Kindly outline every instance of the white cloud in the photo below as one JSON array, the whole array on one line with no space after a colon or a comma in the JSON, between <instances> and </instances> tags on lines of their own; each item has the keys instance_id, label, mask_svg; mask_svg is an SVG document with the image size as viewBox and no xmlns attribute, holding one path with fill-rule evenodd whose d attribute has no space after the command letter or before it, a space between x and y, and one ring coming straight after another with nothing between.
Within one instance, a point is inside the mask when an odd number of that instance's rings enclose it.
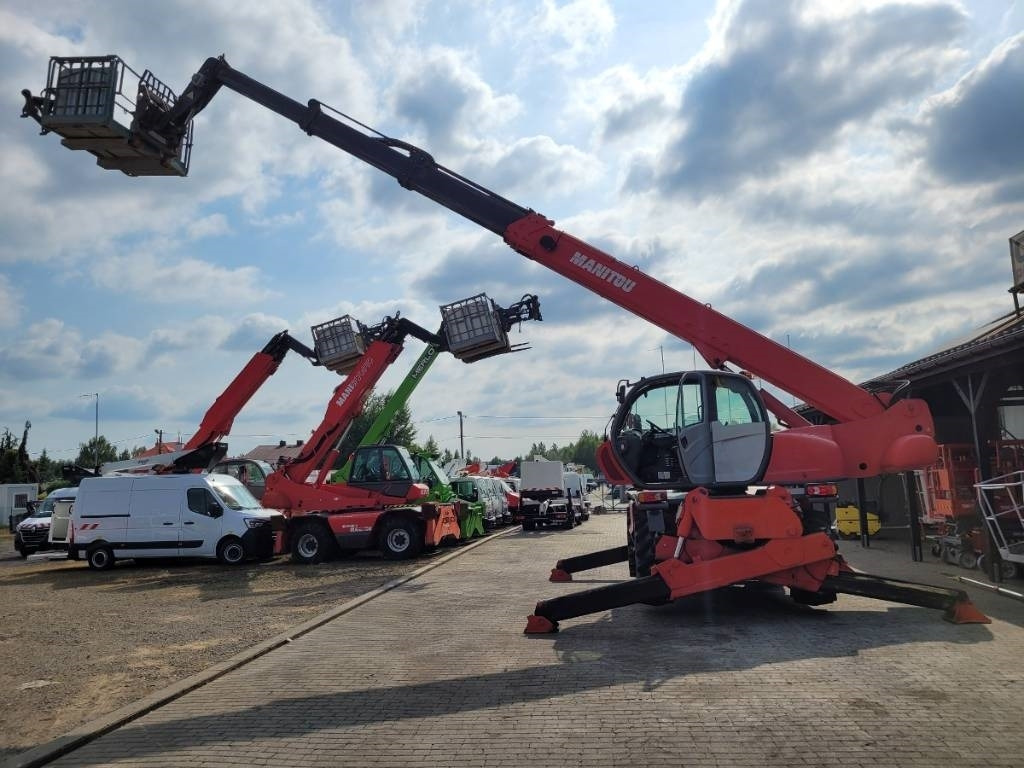
<instances>
[{"instance_id":1,"label":"white cloud","mask_svg":"<svg viewBox=\"0 0 1024 768\"><path fill-rule=\"evenodd\" d=\"M17 293L17 289L5 275L0 274L0 328L15 327L21 315L22 303Z\"/></svg>"},{"instance_id":2,"label":"white cloud","mask_svg":"<svg viewBox=\"0 0 1024 768\"><path fill-rule=\"evenodd\" d=\"M231 234L231 229L226 217L222 214L213 214L189 223L187 230L188 237L192 239L199 239Z\"/></svg>"},{"instance_id":3,"label":"white cloud","mask_svg":"<svg viewBox=\"0 0 1024 768\"><path fill-rule=\"evenodd\" d=\"M110 291L136 295L136 299L161 303L200 302L215 308L222 308L233 302L249 303L269 298L273 293L266 285L261 269L250 266L230 268L192 258L184 258L174 261L167 261L152 255L135 253L131 255L111 256L100 259L91 266L91 275L96 284Z\"/></svg>"},{"instance_id":4,"label":"white cloud","mask_svg":"<svg viewBox=\"0 0 1024 768\"><path fill-rule=\"evenodd\" d=\"M609 45L616 26L615 14L607 0L573 0L563 3L552 0L543 0L539 8L535 5L499 4L495 13L495 33L512 41L507 44L521 56L572 70L585 62L597 50Z\"/></svg>"}]
</instances>

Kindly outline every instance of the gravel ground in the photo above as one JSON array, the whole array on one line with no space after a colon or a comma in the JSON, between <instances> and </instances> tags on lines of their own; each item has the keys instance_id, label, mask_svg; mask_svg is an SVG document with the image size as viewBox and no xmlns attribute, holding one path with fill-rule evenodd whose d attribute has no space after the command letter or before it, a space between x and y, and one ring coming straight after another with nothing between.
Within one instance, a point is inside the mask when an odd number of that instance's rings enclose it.
<instances>
[{"instance_id":1,"label":"gravel ground","mask_svg":"<svg viewBox=\"0 0 1024 768\"><path fill-rule=\"evenodd\" d=\"M259 642L428 563L430 557L444 556L446 550L410 561L390 562L370 553L350 559L313 566L296 566L283 557L271 562L230 568L204 561L152 564L119 563L112 572L92 573L83 562L18 558L6 531L0 537L0 760L63 734L80 725L222 661Z\"/></svg>"}]
</instances>

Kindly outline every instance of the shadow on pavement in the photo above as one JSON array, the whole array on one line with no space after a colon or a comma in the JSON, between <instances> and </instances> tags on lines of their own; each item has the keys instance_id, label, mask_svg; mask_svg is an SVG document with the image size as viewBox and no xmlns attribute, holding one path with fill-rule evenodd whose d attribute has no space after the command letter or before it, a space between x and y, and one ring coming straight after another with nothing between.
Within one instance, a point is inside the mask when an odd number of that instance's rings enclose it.
<instances>
[{"instance_id":1,"label":"shadow on pavement","mask_svg":"<svg viewBox=\"0 0 1024 768\"><path fill-rule=\"evenodd\" d=\"M860 652L881 647L925 643L942 643L965 647L993 640L988 627L977 625L953 626L942 621L936 611L902 606L872 611L826 611L797 605L783 595L759 589L736 587L681 600L663 607L628 606L595 620L585 618L566 622L562 634L525 637L520 641L537 645L537 656L547 658L551 647L559 661L518 669L406 685L273 699L243 709L174 719L169 722L150 724L140 721L120 729L121 737L130 740L133 758L172 751L188 733L187 747L199 747L285 735L296 737L320 731L463 713L534 702L636 683L647 692L696 674L750 670L792 661L819 660L825 674L830 666L856 658ZM89 761L88 753L77 752L76 761ZM101 751L109 760L111 744Z\"/></svg>"}]
</instances>

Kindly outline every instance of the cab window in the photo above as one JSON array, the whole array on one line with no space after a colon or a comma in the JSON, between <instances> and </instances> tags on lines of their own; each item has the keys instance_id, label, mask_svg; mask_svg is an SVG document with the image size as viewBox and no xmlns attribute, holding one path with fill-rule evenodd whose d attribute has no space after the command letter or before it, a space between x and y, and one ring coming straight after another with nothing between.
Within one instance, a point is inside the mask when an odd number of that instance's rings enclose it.
<instances>
[{"instance_id":1,"label":"cab window","mask_svg":"<svg viewBox=\"0 0 1024 768\"><path fill-rule=\"evenodd\" d=\"M350 475L350 480L356 482L376 482L381 480L380 469L380 459L378 450L364 450L357 452Z\"/></svg>"},{"instance_id":2,"label":"cab window","mask_svg":"<svg viewBox=\"0 0 1024 768\"><path fill-rule=\"evenodd\" d=\"M762 410L751 389L742 382L732 378L723 377L715 380L715 392L716 420L723 424L745 424L760 423L764 421Z\"/></svg>"},{"instance_id":3,"label":"cab window","mask_svg":"<svg viewBox=\"0 0 1024 768\"><path fill-rule=\"evenodd\" d=\"M699 380L685 381L678 388L678 393L676 405L676 425L680 427L689 427L702 421L704 412L703 403L703 397Z\"/></svg>"},{"instance_id":4,"label":"cab window","mask_svg":"<svg viewBox=\"0 0 1024 768\"><path fill-rule=\"evenodd\" d=\"M411 480L408 467L396 449L392 447L381 450L381 480Z\"/></svg>"},{"instance_id":5,"label":"cab window","mask_svg":"<svg viewBox=\"0 0 1024 768\"><path fill-rule=\"evenodd\" d=\"M640 431L650 428L651 423L664 430L671 430L675 425L676 414L675 409L679 387L676 383L667 386L655 388L644 393L633 403L630 428Z\"/></svg>"},{"instance_id":6,"label":"cab window","mask_svg":"<svg viewBox=\"0 0 1024 768\"><path fill-rule=\"evenodd\" d=\"M211 504L216 503L211 493L206 488L189 488L187 491L187 501L189 509L194 513L206 516L212 516L210 509Z\"/></svg>"}]
</instances>

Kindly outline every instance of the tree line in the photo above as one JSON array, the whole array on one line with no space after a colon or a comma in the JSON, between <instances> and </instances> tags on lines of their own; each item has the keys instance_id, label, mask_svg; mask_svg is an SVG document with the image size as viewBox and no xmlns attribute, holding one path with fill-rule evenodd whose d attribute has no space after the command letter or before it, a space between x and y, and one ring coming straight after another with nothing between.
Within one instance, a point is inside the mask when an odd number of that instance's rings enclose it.
<instances>
[{"instance_id":1,"label":"tree line","mask_svg":"<svg viewBox=\"0 0 1024 768\"><path fill-rule=\"evenodd\" d=\"M62 462L51 460L44 448L36 460L29 459L27 448L28 432L31 424L27 422L21 441L6 428L0 436L0 483L39 482L42 490L51 490L62 485ZM533 443L526 456L504 457L495 456L487 463L500 464L512 459L540 458L578 464L588 468L597 467L596 452L601 439L595 432L584 430L577 441L562 446L552 443L549 447L543 442ZM398 409L384 437L385 442L406 446L412 452L426 454L436 458L443 464L458 458L458 452L445 447L442 451L432 434L420 444L409 406L405 404ZM336 468L341 466L382 411L393 393L372 394L368 397L361 415L356 417L341 442ZM98 435L81 444L73 463L81 467L94 468L105 463L130 459L146 449L142 447L118 450L104 435ZM484 461L467 447L465 458L468 463Z\"/></svg>"}]
</instances>

